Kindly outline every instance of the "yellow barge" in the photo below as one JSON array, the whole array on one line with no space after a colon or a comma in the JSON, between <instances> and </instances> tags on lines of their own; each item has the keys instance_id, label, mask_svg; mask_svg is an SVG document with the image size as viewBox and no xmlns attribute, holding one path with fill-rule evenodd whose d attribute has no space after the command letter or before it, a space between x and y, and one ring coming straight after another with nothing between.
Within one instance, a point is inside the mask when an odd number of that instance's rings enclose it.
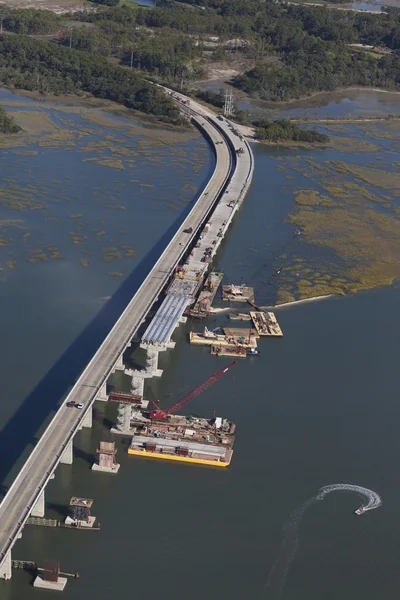
<instances>
[{"instance_id":1,"label":"yellow barge","mask_svg":"<svg viewBox=\"0 0 400 600\"><path fill-rule=\"evenodd\" d=\"M163 419L150 418L148 412L138 409L131 420L133 435L128 453L136 456L222 467L228 467L232 459L236 425L220 417L216 417L209 420L203 418L174 415L169 414Z\"/></svg>"},{"instance_id":2,"label":"yellow barge","mask_svg":"<svg viewBox=\"0 0 400 600\"><path fill-rule=\"evenodd\" d=\"M228 462L220 460L211 460L198 458L188 457L166 454L159 452L150 452L145 449L141 450L137 450L129 446L128 454L145 457L184 462L207 465L211 466L222 467L226 467L230 465L232 452Z\"/></svg>"}]
</instances>

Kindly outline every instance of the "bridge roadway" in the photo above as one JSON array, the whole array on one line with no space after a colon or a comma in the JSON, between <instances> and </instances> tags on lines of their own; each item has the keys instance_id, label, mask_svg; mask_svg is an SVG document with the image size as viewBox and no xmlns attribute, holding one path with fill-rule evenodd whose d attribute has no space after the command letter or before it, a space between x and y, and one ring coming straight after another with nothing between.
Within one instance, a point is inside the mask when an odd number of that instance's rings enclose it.
<instances>
[{"instance_id":1,"label":"bridge roadway","mask_svg":"<svg viewBox=\"0 0 400 600\"><path fill-rule=\"evenodd\" d=\"M127 347L152 306L165 286L172 273L223 190L231 172L232 158L231 150L220 132L202 116L195 113L191 116L198 124L214 146L216 161L214 173L190 212L122 314L79 378L38 442L8 491L0 506L0 576L7 578L12 575L8 566L10 559L10 552L42 491L59 463L63 453L81 426L85 416L90 410L102 386L110 375L116 362ZM82 411L65 406L68 401L84 403ZM193 234L184 233L183 229L193 227Z\"/></svg>"}]
</instances>

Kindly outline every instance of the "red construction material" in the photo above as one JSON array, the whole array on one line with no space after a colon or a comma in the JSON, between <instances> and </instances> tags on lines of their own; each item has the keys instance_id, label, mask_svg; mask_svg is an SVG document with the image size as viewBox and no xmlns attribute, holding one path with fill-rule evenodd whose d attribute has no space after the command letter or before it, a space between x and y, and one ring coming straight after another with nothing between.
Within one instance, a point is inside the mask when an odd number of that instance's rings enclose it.
<instances>
[{"instance_id":1,"label":"red construction material","mask_svg":"<svg viewBox=\"0 0 400 600\"><path fill-rule=\"evenodd\" d=\"M141 404L142 400L142 397L138 395L131 394L120 392L111 392L109 395L109 400L115 402L117 402L121 404Z\"/></svg>"},{"instance_id":2,"label":"red construction material","mask_svg":"<svg viewBox=\"0 0 400 600\"><path fill-rule=\"evenodd\" d=\"M226 367L215 373L211 376L204 382L197 387L188 394L181 399L171 407L168 410L164 411L153 401L153 403L157 410L150 411L150 419L166 419L168 415L174 413L211 386L215 383L224 375L235 365L237 361L234 361Z\"/></svg>"}]
</instances>

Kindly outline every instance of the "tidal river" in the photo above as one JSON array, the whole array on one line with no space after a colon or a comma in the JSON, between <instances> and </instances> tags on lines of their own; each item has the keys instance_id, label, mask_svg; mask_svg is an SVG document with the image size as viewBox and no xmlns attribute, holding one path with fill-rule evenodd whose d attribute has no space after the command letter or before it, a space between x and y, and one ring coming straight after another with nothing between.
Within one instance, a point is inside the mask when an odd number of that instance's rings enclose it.
<instances>
[{"instance_id":1,"label":"tidal river","mask_svg":"<svg viewBox=\"0 0 400 600\"><path fill-rule=\"evenodd\" d=\"M315 600L330 598L374 600L395 598L398 581L398 472L400 408L397 399L397 353L400 336L399 289L394 285L275 310L285 338L260 341L261 356L240 361L228 375L189 405L194 414L227 416L238 425L232 466L223 470L137 459L126 454L128 440L117 439L120 473L115 477L89 471L100 439L109 439L109 429L115 420L115 406L97 405L94 428L77 434L74 466L61 466L47 489L47 516L62 519L72 494L94 498L93 513L102 524L99 533L27 527L13 557L42 562L47 558L58 558L64 571L79 571L81 579L69 581L63 595L66 600L138 598L146 600L186 598L190 599ZM6 228L15 245L3 246L5 264L0 287L3 319L0 416L3 483L11 482L10 466L21 452L28 452L41 425L57 404L59 389L71 384L76 368L82 366L120 304L124 304L142 276L141 262L154 258L157 243L182 215L191 197L181 190L186 185L202 187L213 161L203 141L197 137L151 150L136 146L143 137L123 130L134 126L122 118L103 114L103 126L98 115L89 128L103 128L100 137L129 135L127 144L139 163L134 176L119 154L123 169L97 163L117 156L105 148L87 154L93 161L82 161L84 139L74 132L73 146L35 146L36 155L13 154L11 149L2 150L2 177L42 187L48 208L35 210L31 207L5 215L25 222ZM299 190L321 190L315 172L328 161L357 162L362 166L376 168L376 151L352 152L342 143L324 150L254 147L256 168L252 187L217 257L217 266L225 271L225 280L253 284L259 303L273 303L282 290L299 298L305 285L299 285L292 265L314 272L317 259L329 275L329 251L304 233L297 236L290 216L305 208L298 201ZM204 324L190 323L176 331L176 349L161 356L162 379L151 381L145 392L166 407L227 362L210 356L206 349L187 345L188 332ZM388 173L396 157L392 137L379 125L370 133L349 126L338 136L377 145ZM0 590L5 600L45 599L49 594L29 588L30 574L18 572ZM79 131L81 113L67 113L61 126ZM182 199L180 211L171 211L166 200L157 205L157 196ZM133 197L134 179L156 186ZM354 509L373 501L377 509L356 518ZM222 313L206 322L210 328L229 323ZM42 104L40 109L56 122L59 111ZM38 246L48 258L29 262ZM109 196L126 210L106 208ZM362 186L354 171L343 176L347 180ZM81 214L82 228L75 227L70 215ZM95 204L94 188L102 189L102 204ZM303 510L304 503L319 493L324 496ZM342 258L342 280L349 277L347 262ZM69 231L88 238L76 245ZM291 531L287 525L294 514L301 517ZM129 244L136 256L126 256L122 243ZM309 166L314 170L300 173L296 162ZM350 211L365 209L355 198ZM396 201L393 189L381 193ZM45 209L58 223L46 221ZM108 272L122 272L125 277L109 276ZM308 272L311 287L319 285ZM100 216L104 221L98 229L95 219ZM63 258L51 258L51 252L59 252ZM283 266L282 277L273 274ZM49 197L64 199L52 204ZM80 261L88 256L88 267Z\"/></svg>"}]
</instances>

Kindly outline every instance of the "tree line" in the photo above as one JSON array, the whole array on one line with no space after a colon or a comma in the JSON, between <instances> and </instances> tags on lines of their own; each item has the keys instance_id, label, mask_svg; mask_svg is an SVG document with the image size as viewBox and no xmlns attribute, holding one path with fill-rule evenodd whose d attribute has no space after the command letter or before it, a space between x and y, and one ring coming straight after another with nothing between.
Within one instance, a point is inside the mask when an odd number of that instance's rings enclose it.
<instances>
[{"instance_id":1,"label":"tree line","mask_svg":"<svg viewBox=\"0 0 400 600\"><path fill-rule=\"evenodd\" d=\"M20 133L21 129L10 116L8 116L5 110L0 106L0 133L7 134L11 134Z\"/></svg>"},{"instance_id":2,"label":"tree line","mask_svg":"<svg viewBox=\"0 0 400 600\"><path fill-rule=\"evenodd\" d=\"M2 9L4 27L10 31L35 35L61 31L59 44L115 61L136 71L142 71L158 81L190 90L191 81L201 78L205 65L211 60L224 59L233 63L239 55L251 60L254 66L232 80L235 86L263 99L284 100L306 96L315 91L330 90L351 85L370 86L394 89L400 85L400 10L385 6L386 14L372 14L330 10L324 7L281 4L271 0L192 0L183 4L166 0L158 0L155 8L123 5L113 7L101 6L95 11L58 16L49 11L29 9ZM220 42L232 38L244 40L239 49L217 47L209 51L204 42L211 36L218 36ZM347 47L349 43L377 45L391 49L392 54L378 58L358 49Z\"/></svg>"},{"instance_id":3,"label":"tree line","mask_svg":"<svg viewBox=\"0 0 400 600\"><path fill-rule=\"evenodd\" d=\"M179 112L171 99L164 92L145 80L141 74L129 71L118 66L109 64L104 58L85 52L72 49L20 35L1 35L0 40L0 78L3 83L18 88L58 94L65 94L89 92L96 97L112 100L133 109L151 114L170 122L176 122L180 119Z\"/></svg>"},{"instance_id":4,"label":"tree line","mask_svg":"<svg viewBox=\"0 0 400 600\"><path fill-rule=\"evenodd\" d=\"M315 130L301 128L297 125L288 119L279 119L275 121L267 119L258 119L253 122L256 133L256 138L261 141L282 142L290 141L312 143L329 143L330 139L328 135L323 134Z\"/></svg>"}]
</instances>

